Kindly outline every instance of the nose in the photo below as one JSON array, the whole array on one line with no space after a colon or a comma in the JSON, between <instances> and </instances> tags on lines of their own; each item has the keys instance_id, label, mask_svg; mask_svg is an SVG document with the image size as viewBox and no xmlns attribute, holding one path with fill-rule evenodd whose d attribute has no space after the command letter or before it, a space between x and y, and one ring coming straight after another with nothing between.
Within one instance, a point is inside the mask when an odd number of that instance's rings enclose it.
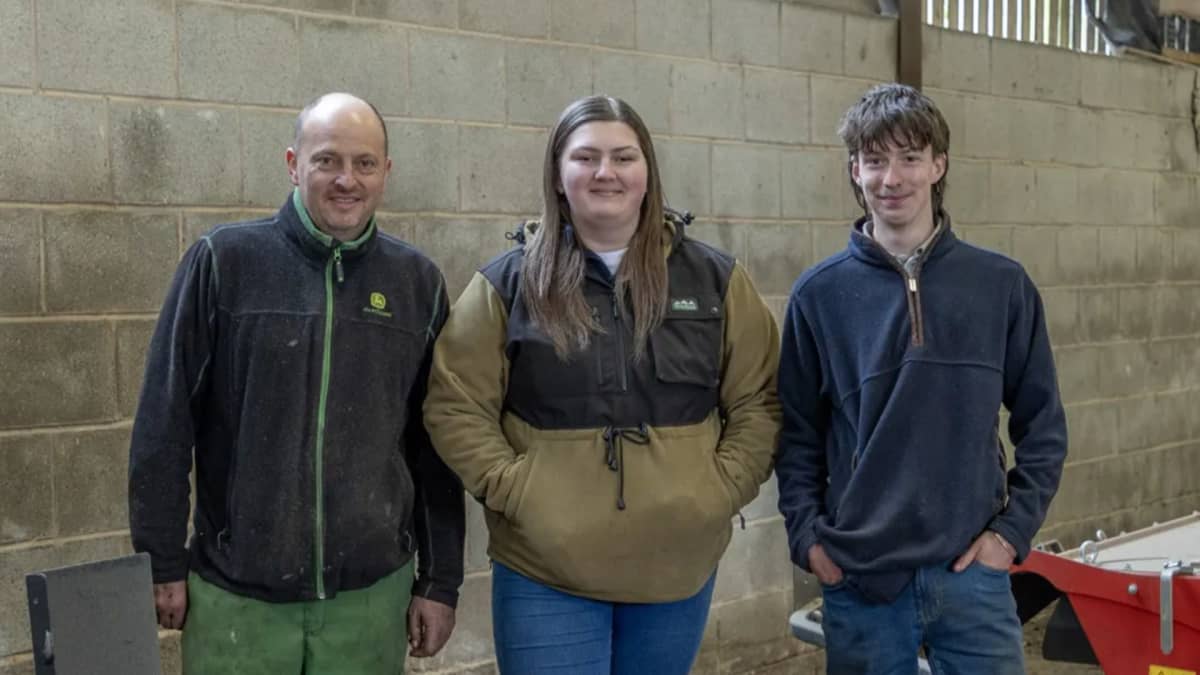
<instances>
[{"instance_id":1,"label":"nose","mask_svg":"<svg viewBox=\"0 0 1200 675\"><path fill-rule=\"evenodd\" d=\"M598 162L595 174L594 173L596 179L605 179L612 178L614 175L612 163L610 159L606 158L601 158Z\"/></svg>"},{"instance_id":2,"label":"nose","mask_svg":"<svg viewBox=\"0 0 1200 675\"><path fill-rule=\"evenodd\" d=\"M353 167L348 163L340 168L335 177L334 184L341 189L351 189L357 180L354 174Z\"/></svg>"},{"instance_id":3,"label":"nose","mask_svg":"<svg viewBox=\"0 0 1200 675\"><path fill-rule=\"evenodd\" d=\"M887 187L898 187L901 183L901 177L899 172L894 165L889 164L884 173L883 178L883 184Z\"/></svg>"}]
</instances>

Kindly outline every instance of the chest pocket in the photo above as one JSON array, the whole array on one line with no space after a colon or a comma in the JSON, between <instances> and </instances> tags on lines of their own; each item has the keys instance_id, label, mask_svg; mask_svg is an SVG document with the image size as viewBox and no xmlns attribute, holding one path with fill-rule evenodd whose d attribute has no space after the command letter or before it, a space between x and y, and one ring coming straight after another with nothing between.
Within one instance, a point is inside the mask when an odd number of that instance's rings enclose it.
<instances>
[{"instance_id":1,"label":"chest pocket","mask_svg":"<svg viewBox=\"0 0 1200 675\"><path fill-rule=\"evenodd\" d=\"M662 325L651 334L650 341L656 378L664 383L693 385L708 388L715 388L719 385L724 319L723 303L716 293L684 296L670 296Z\"/></svg>"},{"instance_id":2,"label":"chest pocket","mask_svg":"<svg viewBox=\"0 0 1200 675\"><path fill-rule=\"evenodd\" d=\"M587 350L572 352L565 361L559 358L550 339L527 320L510 321L506 353L510 366L506 396L509 401L518 400L532 408L539 407L543 401L553 401L565 398L587 397L600 391L600 383L597 350L599 346L595 334Z\"/></svg>"}]
</instances>

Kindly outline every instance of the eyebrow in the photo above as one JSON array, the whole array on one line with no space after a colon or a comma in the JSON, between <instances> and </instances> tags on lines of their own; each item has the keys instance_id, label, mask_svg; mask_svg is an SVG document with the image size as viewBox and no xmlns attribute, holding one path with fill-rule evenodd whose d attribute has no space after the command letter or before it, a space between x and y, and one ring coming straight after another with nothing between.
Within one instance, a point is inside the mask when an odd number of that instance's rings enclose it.
<instances>
[{"instance_id":1,"label":"eyebrow","mask_svg":"<svg viewBox=\"0 0 1200 675\"><path fill-rule=\"evenodd\" d=\"M862 148L861 153L865 155L884 155L893 150L885 148L876 149ZM899 146L893 149L895 152L902 153L919 153L924 149L906 145L907 146Z\"/></svg>"},{"instance_id":2,"label":"eyebrow","mask_svg":"<svg viewBox=\"0 0 1200 675\"><path fill-rule=\"evenodd\" d=\"M601 149L591 146L578 146L571 149L571 151L581 151L602 152ZM640 152L640 147L633 145L628 145L615 148L611 152L620 152L630 150L635 150Z\"/></svg>"},{"instance_id":3,"label":"eyebrow","mask_svg":"<svg viewBox=\"0 0 1200 675\"><path fill-rule=\"evenodd\" d=\"M378 153L371 151L349 154L340 152L332 148L318 148L312 152L312 157L327 156L341 156L347 154L353 159L358 159L370 157L377 158L381 157Z\"/></svg>"}]
</instances>

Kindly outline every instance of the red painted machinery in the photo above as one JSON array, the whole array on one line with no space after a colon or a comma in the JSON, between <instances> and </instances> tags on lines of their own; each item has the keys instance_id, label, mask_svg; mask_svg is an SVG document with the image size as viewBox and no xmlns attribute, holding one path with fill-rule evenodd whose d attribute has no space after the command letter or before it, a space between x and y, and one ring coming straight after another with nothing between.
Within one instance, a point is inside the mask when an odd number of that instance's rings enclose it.
<instances>
[{"instance_id":1,"label":"red painted machinery","mask_svg":"<svg viewBox=\"0 0 1200 675\"><path fill-rule=\"evenodd\" d=\"M1100 665L1106 675L1200 675L1200 512L1109 539L1097 532L1097 540L1084 542L1078 549L1065 552L1054 542L1038 548L1020 565L1012 567L1012 587L1022 624L1038 614L1057 599L1041 649L1046 660ZM814 605L793 612L789 622L795 637L823 646L819 609ZM928 666L922 659L919 672L929 673Z\"/></svg>"},{"instance_id":2,"label":"red painted machinery","mask_svg":"<svg viewBox=\"0 0 1200 675\"><path fill-rule=\"evenodd\" d=\"M1108 539L1098 532L1097 541L1087 541L1077 549L1060 554L1035 549L1023 563L1012 568L1013 589L1023 623L1061 596L1048 625L1042 652L1048 660L1098 664L1108 675L1196 675L1200 668L1200 512L1195 514Z\"/></svg>"}]
</instances>

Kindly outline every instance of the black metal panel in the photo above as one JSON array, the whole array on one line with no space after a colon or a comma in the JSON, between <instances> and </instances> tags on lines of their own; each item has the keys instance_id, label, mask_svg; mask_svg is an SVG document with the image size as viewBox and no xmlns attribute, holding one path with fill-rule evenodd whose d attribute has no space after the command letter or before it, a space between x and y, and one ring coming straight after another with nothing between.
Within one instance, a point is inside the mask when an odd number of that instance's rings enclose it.
<instances>
[{"instance_id":1,"label":"black metal panel","mask_svg":"<svg viewBox=\"0 0 1200 675\"><path fill-rule=\"evenodd\" d=\"M1061 592L1051 584L1048 580L1037 574L1023 572L1011 575L1012 592L1016 601L1018 613L1021 623L1024 624L1038 614L1060 596Z\"/></svg>"},{"instance_id":2,"label":"black metal panel","mask_svg":"<svg viewBox=\"0 0 1200 675\"><path fill-rule=\"evenodd\" d=\"M1058 603L1047 625L1042 650L1044 658L1051 661L1098 665L1098 660L1087 636L1083 630L1068 598L1064 596Z\"/></svg>"}]
</instances>

